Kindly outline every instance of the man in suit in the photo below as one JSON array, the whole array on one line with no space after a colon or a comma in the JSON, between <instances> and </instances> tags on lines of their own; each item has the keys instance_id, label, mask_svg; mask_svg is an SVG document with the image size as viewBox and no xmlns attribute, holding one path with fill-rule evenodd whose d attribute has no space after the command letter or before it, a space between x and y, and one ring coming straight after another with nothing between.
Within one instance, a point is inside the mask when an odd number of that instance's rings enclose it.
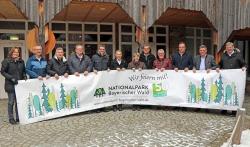
<instances>
[{"instance_id":1,"label":"man in suit","mask_svg":"<svg viewBox=\"0 0 250 147\"><path fill-rule=\"evenodd\" d=\"M217 67L217 65L213 56L208 54L207 53L207 47L205 45L201 45L199 49L199 55L198 55L195 57L193 62L194 64L193 70L195 71L198 70L207 70L208 74L211 70L215 70Z\"/></svg>"}]
</instances>

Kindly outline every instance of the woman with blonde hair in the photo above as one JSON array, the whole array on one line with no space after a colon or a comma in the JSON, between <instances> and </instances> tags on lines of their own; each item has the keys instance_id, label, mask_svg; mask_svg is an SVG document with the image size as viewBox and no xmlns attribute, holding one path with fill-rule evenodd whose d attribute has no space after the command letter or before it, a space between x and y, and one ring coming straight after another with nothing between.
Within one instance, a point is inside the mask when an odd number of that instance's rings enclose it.
<instances>
[{"instance_id":1,"label":"woman with blonde hair","mask_svg":"<svg viewBox=\"0 0 250 147\"><path fill-rule=\"evenodd\" d=\"M13 47L9 52L8 57L3 60L2 62L1 73L5 78L5 91L7 92L8 96L8 113L9 121L11 124L15 124L19 122L19 119L17 107L15 90L14 86L18 84L18 80L22 80L27 79L25 69L25 64L20 55L20 49L17 47ZM15 106L16 118L17 119L14 119L13 110L13 106Z\"/></svg>"}]
</instances>

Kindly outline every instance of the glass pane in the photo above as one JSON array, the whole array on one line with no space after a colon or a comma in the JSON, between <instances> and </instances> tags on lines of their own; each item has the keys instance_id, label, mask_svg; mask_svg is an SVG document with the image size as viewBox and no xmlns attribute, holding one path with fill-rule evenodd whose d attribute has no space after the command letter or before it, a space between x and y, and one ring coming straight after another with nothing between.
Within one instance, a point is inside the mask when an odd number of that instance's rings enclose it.
<instances>
[{"instance_id":1,"label":"glass pane","mask_svg":"<svg viewBox=\"0 0 250 147\"><path fill-rule=\"evenodd\" d=\"M100 25L100 32L112 32L113 30L113 26L111 25Z\"/></svg>"},{"instance_id":2,"label":"glass pane","mask_svg":"<svg viewBox=\"0 0 250 147\"><path fill-rule=\"evenodd\" d=\"M93 42L97 42L97 35L95 34L85 34L85 41Z\"/></svg>"},{"instance_id":3,"label":"glass pane","mask_svg":"<svg viewBox=\"0 0 250 147\"><path fill-rule=\"evenodd\" d=\"M154 40L152 36L149 36L149 42L154 42Z\"/></svg>"},{"instance_id":4,"label":"glass pane","mask_svg":"<svg viewBox=\"0 0 250 147\"><path fill-rule=\"evenodd\" d=\"M199 47L202 45L201 40L202 39L196 39L196 54L199 54Z\"/></svg>"},{"instance_id":5,"label":"glass pane","mask_svg":"<svg viewBox=\"0 0 250 147\"><path fill-rule=\"evenodd\" d=\"M156 43L166 43L166 37L164 36L157 36L156 39Z\"/></svg>"},{"instance_id":6,"label":"glass pane","mask_svg":"<svg viewBox=\"0 0 250 147\"><path fill-rule=\"evenodd\" d=\"M185 36L194 36L194 29L192 28L185 28Z\"/></svg>"},{"instance_id":7,"label":"glass pane","mask_svg":"<svg viewBox=\"0 0 250 147\"><path fill-rule=\"evenodd\" d=\"M25 22L11 21L0 21L0 28L2 29L17 30L24 30L25 28Z\"/></svg>"},{"instance_id":8,"label":"glass pane","mask_svg":"<svg viewBox=\"0 0 250 147\"><path fill-rule=\"evenodd\" d=\"M156 48L157 50L162 49L165 51L166 51L166 46L164 45L157 45Z\"/></svg>"},{"instance_id":9,"label":"glass pane","mask_svg":"<svg viewBox=\"0 0 250 147\"><path fill-rule=\"evenodd\" d=\"M108 54L111 59L113 56L113 45L111 44L106 44L105 46L107 54Z\"/></svg>"},{"instance_id":10,"label":"glass pane","mask_svg":"<svg viewBox=\"0 0 250 147\"><path fill-rule=\"evenodd\" d=\"M203 31L203 36L206 37L211 37L212 35L212 34L211 30L205 29Z\"/></svg>"},{"instance_id":11,"label":"glass pane","mask_svg":"<svg viewBox=\"0 0 250 147\"><path fill-rule=\"evenodd\" d=\"M97 32L97 24L85 24L85 31L88 32Z\"/></svg>"},{"instance_id":12,"label":"glass pane","mask_svg":"<svg viewBox=\"0 0 250 147\"><path fill-rule=\"evenodd\" d=\"M66 27L65 23L52 23L52 30L63 31L67 30L66 29Z\"/></svg>"},{"instance_id":13,"label":"glass pane","mask_svg":"<svg viewBox=\"0 0 250 147\"><path fill-rule=\"evenodd\" d=\"M74 54L76 44L69 44L68 47L68 56L70 56L73 52Z\"/></svg>"},{"instance_id":14,"label":"glass pane","mask_svg":"<svg viewBox=\"0 0 250 147\"><path fill-rule=\"evenodd\" d=\"M57 41L66 41L66 35L63 33L54 33L55 37Z\"/></svg>"},{"instance_id":15,"label":"glass pane","mask_svg":"<svg viewBox=\"0 0 250 147\"><path fill-rule=\"evenodd\" d=\"M133 33L132 32L132 26L128 25L122 25L121 28L121 32Z\"/></svg>"},{"instance_id":16,"label":"glass pane","mask_svg":"<svg viewBox=\"0 0 250 147\"><path fill-rule=\"evenodd\" d=\"M213 53L212 52L212 47L211 43L212 45L211 39L204 39L203 42L203 44L207 46L208 55L209 54Z\"/></svg>"},{"instance_id":17,"label":"glass pane","mask_svg":"<svg viewBox=\"0 0 250 147\"><path fill-rule=\"evenodd\" d=\"M153 34L154 32L154 27L150 27L148 30L148 32Z\"/></svg>"},{"instance_id":18,"label":"glass pane","mask_svg":"<svg viewBox=\"0 0 250 147\"><path fill-rule=\"evenodd\" d=\"M132 59L132 45L123 45L121 46L123 54L123 59L127 61L129 63Z\"/></svg>"},{"instance_id":19,"label":"glass pane","mask_svg":"<svg viewBox=\"0 0 250 147\"><path fill-rule=\"evenodd\" d=\"M61 47L63 48L64 52L64 57L66 54L66 44L56 44L54 49L52 51L52 58L55 54L56 48Z\"/></svg>"},{"instance_id":20,"label":"glass pane","mask_svg":"<svg viewBox=\"0 0 250 147\"><path fill-rule=\"evenodd\" d=\"M200 29L196 29L196 33L197 37L200 37L201 35L201 30Z\"/></svg>"},{"instance_id":21,"label":"glass pane","mask_svg":"<svg viewBox=\"0 0 250 147\"><path fill-rule=\"evenodd\" d=\"M10 50L11 50L12 47L3 47L4 51L4 58L7 58ZM22 57L22 48L21 47L17 47L20 49L20 57Z\"/></svg>"},{"instance_id":22,"label":"glass pane","mask_svg":"<svg viewBox=\"0 0 250 147\"><path fill-rule=\"evenodd\" d=\"M195 51L194 53L194 39L192 38L186 38L187 51L192 55L194 55Z\"/></svg>"},{"instance_id":23,"label":"glass pane","mask_svg":"<svg viewBox=\"0 0 250 147\"><path fill-rule=\"evenodd\" d=\"M132 42L132 35L122 35L121 38L121 42Z\"/></svg>"},{"instance_id":24,"label":"glass pane","mask_svg":"<svg viewBox=\"0 0 250 147\"><path fill-rule=\"evenodd\" d=\"M82 34L69 34L69 35L68 38L69 36L69 41L82 41Z\"/></svg>"},{"instance_id":25,"label":"glass pane","mask_svg":"<svg viewBox=\"0 0 250 147\"><path fill-rule=\"evenodd\" d=\"M112 35L100 35L100 41L103 42L112 42L113 40L112 39Z\"/></svg>"},{"instance_id":26,"label":"glass pane","mask_svg":"<svg viewBox=\"0 0 250 147\"><path fill-rule=\"evenodd\" d=\"M164 27L157 27L156 29L156 33L159 34L166 34L166 28Z\"/></svg>"},{"instance_id":27,"label":"glass pane","mask_svg":"<svg viewBox=\"0 0 250 147\"><path fill-rule=\"evenodd\" d=\"M97 44L85 44L85 54L89 56L90 58L96 53L97 49Z\"/></svg>"},{"instance_id":28,"label":"glass pane","mask_svg":"<svg viewBox=\"0 0 250 147\"><path fill-rule=\"evenodd\" d=\"M82 25L80 24L68 24L68 30L71 31L82 31Z\"/></svg>"},{"instance_id":29,"label":"glass pane","mask_svg":"<svg viewBox=\"0 0 250 147\"><path fill-rule=\"evenodd\" d=\"M0 33L0 40L25 40L25 35L23 34L7 33Z\"/></svg>"}]
</instances>

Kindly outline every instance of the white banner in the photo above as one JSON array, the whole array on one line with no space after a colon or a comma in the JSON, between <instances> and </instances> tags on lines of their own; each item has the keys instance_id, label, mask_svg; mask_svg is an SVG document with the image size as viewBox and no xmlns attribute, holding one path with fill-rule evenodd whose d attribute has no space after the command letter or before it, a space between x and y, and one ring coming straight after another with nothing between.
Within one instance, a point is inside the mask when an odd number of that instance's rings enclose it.
<instances>
[{"instance_id":1,"label":"white banner","mask_svg":"<svg viewBox=\"0 0 250 147\"><path fill-rule=\"evenodd\" d=\"M40 81L37 79L32 79L25 81L19 81L19 84L15 87L20 121L21 124L26 124L54 118L113 105L118 104L130 104L153 105L202 108L230 110L237 110L237 108L242 107L244 99L246 72L239 69L233 70L222 70L218 73L213 71L207 74L206 71L197 71L197 73L193 73L192 71L186 72L181 71L177 72L171 70L167 70L163 72L152 70L135 71L130 70L122 71L106 71L98 72L98 74L92 73L86 76L81 74L80 77L72 75L67 78L62 77L58 80L51 78L47 80Z\"/></svg>"}]
</instances>

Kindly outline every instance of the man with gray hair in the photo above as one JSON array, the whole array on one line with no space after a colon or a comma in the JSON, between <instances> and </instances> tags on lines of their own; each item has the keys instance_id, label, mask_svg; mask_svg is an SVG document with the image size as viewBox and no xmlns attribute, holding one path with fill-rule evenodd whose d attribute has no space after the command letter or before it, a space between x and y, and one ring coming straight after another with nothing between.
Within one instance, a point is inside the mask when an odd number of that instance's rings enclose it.
<instances>
[{"instance_id":1,"label":"man with gray hair","mask_svg":"<svg viewBox=\"0 0 250 147\"><path fill-rule=\"evenodd\" d=\"M70 74L74 74L74 75L78 76L81 74L79 73L84 73L84 75L86 75L90 72L92 71L92 63L90 58L86 55L85 56L85 51L82 45L76 45L75 50L75 51L70 57L69 56L68 63Z\"/></svg>"},{"instance_id":2,"label":"man with gray hair","mask_svg":"<svg viewBox=\"0 0 250 147\"><path fill-rule=\"evenodd\" d=\"M222 69L238 69L242 68L242 70L245 70L246 68L246 64L241 54L239 49L235 48L233 43L231 42L227 42L226 44L226 48L224 53L223 54L221 58L221 60L219 64L219 67Z\"/></svg>"},{"instance_id":3,"label":"man with gray hair","mask_svg":"<svg viewBox=\"0 0 250 147\"><path fill-rule=\"evenodd\" d=\"M194 63L193 61L194 65L193 69L194 73L196 70L207 70L208 74L211 70L215 70L217 66L217 65L213 56L208 54L207 53L207 47L205 45L201 45L199 49L199 55L197 55L194 59Z\"/></svg>"}]
</instances>

